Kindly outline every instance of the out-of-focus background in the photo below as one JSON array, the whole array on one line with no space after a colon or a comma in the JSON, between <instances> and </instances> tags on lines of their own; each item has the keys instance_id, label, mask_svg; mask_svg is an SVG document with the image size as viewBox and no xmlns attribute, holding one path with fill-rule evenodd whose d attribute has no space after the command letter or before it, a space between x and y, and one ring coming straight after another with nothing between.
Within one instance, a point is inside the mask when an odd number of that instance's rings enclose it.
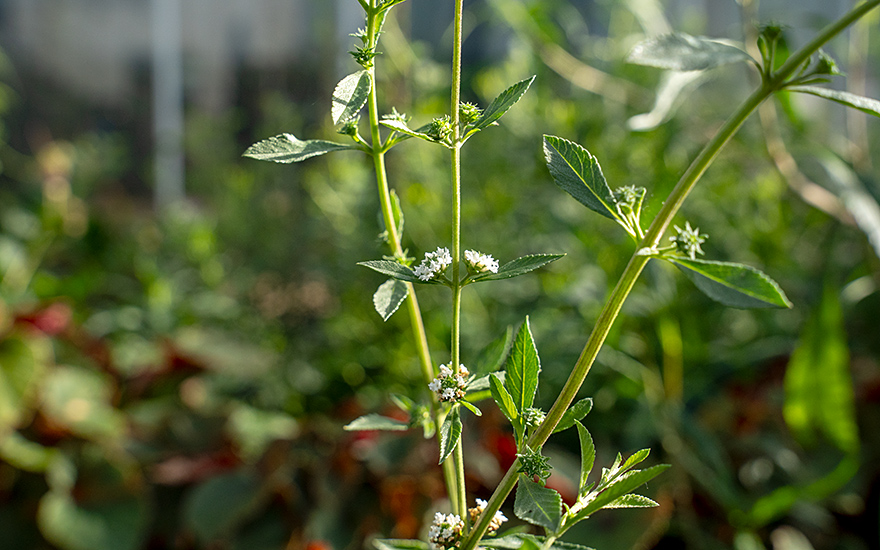
<instances>
[{"instance_id":1,"label":"out-of-focus background","mask_svg":"<svg viewBox=\"0 0 880 550\"><path fill-rule=\"evenodd\" d=\"M281 133L340 141L328 117L330 92L341 77L358 69L347 53L363 20L356 0L0 0L0 549L86 550L187 549L360 549L375 535L419 538L434 510L446 511L435 445L417 433L343 432L342 426L366 411L400 416L390 394L426 397L404 315L383 322L373 310L371 295L384 279L354 264L384 255L373 174L364 155L344 151L295 165L273 165L239 157L248 144ZM644 447L673 467L645 490L662 505L657 510L601 512L565 538L600 549L694 548L867 550L880 547L880 144L880 120L815 98L781 95L747 123L691 196L681 218L709 234L707 257L756 265L778 281L796 306L790 311L739 311L714 304L667 266L649 265L582 391L596 405L585 421L597 444L599 465ZM611 186L645 186L648 219L701 146L757 81L751 66L727 66L705 74L672 75L624 63L628 50L643 37L676 30L754 44L755 23L781 22L793 48L852 5L849 1L474 0L466 3L465 99L484 105L510 84L536 74L532 89L499 125L469 140L464 157L464 244L505 261L524 254L566 252L566 258L532 275L467 290L463 310L463 358L473 362L481 349L529 315L543 365L539 404L547 409L566 376L633 245L612 223L587 211L553 185L541 157L541 134L550 133L580 142L598 158ZM395 107L421 124L448 111L451 3L410 0L395 8L385 27L378 65L381 109ZM389 168L406 216L404 243L414 257L449 243L448 161L443 149L411 140L389 154ZM516 451L502 416L486 401L483 418L468 420L464 442L472 497L486 498ZM845 73L832 86L880 98L880 50L876 13L827 46ZM577 475L577 437L562 432L545 449L555 470L548 483L571 500ZM435 360L447 361L448 294L432 286L419 290Z\"/></svg>"}]
</instances>

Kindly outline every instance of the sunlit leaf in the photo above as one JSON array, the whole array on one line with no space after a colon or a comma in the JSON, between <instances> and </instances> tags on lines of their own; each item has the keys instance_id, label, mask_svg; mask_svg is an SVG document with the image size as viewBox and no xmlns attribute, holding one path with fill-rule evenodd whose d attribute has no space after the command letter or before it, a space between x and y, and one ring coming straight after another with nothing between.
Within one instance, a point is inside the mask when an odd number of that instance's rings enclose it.
<instances>
[{"instance_id":1,"label":"sunlit leaf","mask_svg":"<svg viewBox=\"0 0 880 550\"><path fill-rule=\"evenodd\" d=\"M356 264L366 267L395 279L414 283L427 284L443 284L437 280L423 281L416 276L412 269L395 261L389 260L370 260L372 261L360 262Z\"/></svg>"},{"instance_id":2,"label":"sunlit leaf","mask_svg":"<svg viewBox=\"0 0 880 550\"><path fill-rule=\"evenodd\" d=\"M651 499L637 494L628 494L620 497L608 504L604 506L604 509L625 508L641 508L656 507L660 505Z\"/></svg>"},{"instance_id":3,"label":"sunlit leaf","mask_svg":"<svg viewBox=\"0 0 880 550\"><path fill-rule=\"evenodd\" d=\"M476 275L471 280L475 282L506 279L516 277L528 273L559 259L566 254L536 254L523 256L505 264L499 268L497 273L488 272Z\"/></svg>"},{"instance_id":4,"label":"sunlit leaf","mask_svg":"<svg viewBox=\"0 0 880 550\"><path fill-rule=\"evenodd\" d=\"M405 431L409 429L409 424L398 420L372 413L360 417L343 427L347 431L371 431L375 430L382 431Z\"/></svg>"},{"instance_id":5,"label":"sunlit leaf","mask_svg":"<svg viewBox=\"0 0 880 550\"><path fill-rule=\"evenodd\" d=\"M611 483L573 517L576 519L582 519L588 517L597 511L603 508L620 497L629 493L652 479L670 467L669 465L661 464L642 470L633 470L622 475Z\"/></svg>"},{"instance_id":6,"label":"sunlit leaf","mask_svg":"<svg viewBox=\"0 0 880 550\"><path fill-rule=\"evenodd\" d=\"M591 411L593 404L592 398L585 398L578 401L569 407L563 415L556 427L553 433L561 432L573 426L576 422L581 420Z\"/></svg>"},{"instance_id":7,"label":"sunlit leaf","mask_svg":"<svg viewBox=\"0 0 880 550\"><path fill-rule=\"evenodd\" d=\"M662 256L662 258L675 264L698 288L712 299L729 306L739 308L791 308L791 304L777 283L762 272L752 267L736 263L714 261L681 257Z\"/></svg>"},{"instance_id":8,"label":"sunlit leaf","mask_svg":"<svg viewBox=\"0 0 880 550\"><path fill-rule=\"evenodd\" d=\"M494 373L489 375L490 388L492 396L502 413L511 421L515 420L518 416L517 410L512 398L501 379L497 374Z\"/></svg>"},{"instance_id":9,"label":"sunlit leaf","mask_svg":"<svg viewBox=\"0 0 880 550\"><path fill-rule=\"evenodd\" d=\"M582 497L589 492L588 478L593 468L596 454L594 443L589 432L580 422L576 422L579 437L581 461L578 496Z\"/></svg>"},{"instance_id":10,"label":"sunlit leaf","mask_svg":"<svg viewBox=\"0 0 880 550\"><path fill-rule=\"evenodd\" d=\"M750 56L740 48L708 38L691 36L684 33L674 33L647 39L637 44L629 54L627 61L636 64L680 71L693 71L710 69L721 65L735 62L751 60Z\"/></svg>"},{"instance_id":11,"label":"sunlit leaf","mask_svg":"<svg viewBox=\"0 0 880 550\"><path fill-rule=\"evenodd\" d=\"M460 439L462 428L459 409L455 406L446 417L441 427L440 434L440 456L439 463L443 463L454 450Z\"/></svg>"},{"instance_id":12,"label":"sunlit leaf","mask_svg":"<svg viewBox=\"0 0 880 550\"><path fill-rule=\"evenodd\" d=\"M373 302L375 309L386 322L397 310L409 294L409 287L398 279L390 279L381 284L373 296Z\"/></svg>"},{"instance_id":13,"label":"sunlit leaf","mask_svg":"<svg viewBox=\"0 0 880 550\"><path fill-rule=\"evenodd\" d=\"M288 133L284 133L255 143L244 152L243 156L260 160L265 160L280 163L290 163L299 162L317 156L336 151L356 149L355 146L342 144L323 140L309 140L303 141Z\"/></svg>"},{"instance_id":14,"label":"sunlit leaf","mask_svg":"<svg viewBox=\"0 0 880 550\"><path fill-rule=\"evenodd\" d=\"M526 92L536 77L532 76L513 85L496 97L483 112L481 116L474 122L473 129L477 131L484 129L492 124L502 117L513 105L517 103Z\"/></svg>"},{"instance_id":15,"label":"sunlit leaf","mask_svg":"<svg viewBox=\"0 0 880 550\"><path fill-rule=\"evenodd\" d=\"M560 494L556 491L538 484L524 475L520 475L518 480L514 506L514 512L517 517L523 520L546 528L553 532L557 531L562 515L562 500Z\"/></svg>"},{"instance_id":16,"label":"sunlit leaf","mask_svg":"<svg viewBox=\"0 0 880 550\"><path fill-rule=\"evenodd\" d=\"M868 114L880 117L880 101L875 99L861 96L849 92L814 86L796 86L785 89L795 92L810 94L816 96L833 101Z\"/></svg>"},{"instance_id":17,"label":"sunlit leaf","mask_svg":"<svg viewBox=\"0 0 880 550\"><path fill-rule=\"evenodd\" d=\"M521 326L514 341L505 369L505 385L513 401L517 412L521 415L524 410L532 406L538 383L538 375L540 371L540 359L530 330L528 316Z\"/></svg>"},{"instance_id":18,"label":"sunlit leaf","mask_svg":"<svg viewBox=\"0 0 880 550\"><path fill-rule=\"evenodd\" d=\"M334 125L345 123L355 117L367 102L372 86L371 78L368 71L362 70L347 76L338 83L332 95L331 114Z\"/></svg>"}]
</instances>

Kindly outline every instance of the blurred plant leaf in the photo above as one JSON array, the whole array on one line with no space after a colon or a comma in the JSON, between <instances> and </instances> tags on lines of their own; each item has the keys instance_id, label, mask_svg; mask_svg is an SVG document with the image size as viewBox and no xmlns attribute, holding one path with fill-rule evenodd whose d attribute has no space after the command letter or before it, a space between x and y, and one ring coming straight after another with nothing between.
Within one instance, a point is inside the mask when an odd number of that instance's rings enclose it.
<instances>
[{"instance_id":1,"label":"blurred plant leaf","mask_svg":"<svg viewBox=\"0 0 880 550\"><path fill-rule=\"evenodd\" d=\"M385 322L392 316L407 297L409 293L408 286L399 280L395 279L389 279L380 285L373 296L373 302L375 309L380 315Z\"/></svg>"},{"instance_id":2,"label":"blurred plant leaf","mask_svg":"<svg viewBox=\"0 0 880 550\"><path fill-rule=\"evenodd\" d=\"M195 534L201 544L206 546L218 539L232 533L255 514L265 499L265 494L262 489L260 479L250 471L240 470L211 478L196 487L187 495L183 507L183 521Z\"/></svg>"},{"instance_id":3,"label":"blurred plant leaf","mask_svg":"<svg viewBox=\"0 0 880 550\"><path fill-rule=\"evenodd\" d=\"M676 265L698 288L712 299L730 307L741 308L791 308L791 304L777 283L762 272L752 267L736 263L714 261L673 256L657 256Z\"/></svg>"},{"instance_id":4,"label":"blurred plant leaf","mask_svg":"<svg viewBox=\"0 0 880 550\"><path fill-rule=\"evenodd\" d=\"M835 192L860 229L864 232L876 255L880 259L880 205L873 195L869 192L856 172L842 160L836 156L829 153L822 155L817 155L817 159L830 178Z\"/></svg>"},{"instance_id":5,"label":"blurred plant leaf","mask_svg":"<svg viewBox=\"0 0 880 550\"><path fill-rule=\"evenodd\" d=\"M49 492L41 499L37 515L37 521L42 534L53 544L64 550L135 550L143 546L149 521L149 508L146 502L136 497L85 504L77 503L69 493L54 490Z\"/></svg>"},{"instance_id":6,"label":"blurred plant leaf","mask_svg":"<svg viewBox=\"0 0 880 550\"><path fill-rule=\"evenodd\" d=\"M61 452L57 449L44 446L27 439L17 431L13 431L0 436L0 459L18 469L31 472L45 472Z\"/></svg>"},{"instance_id":7,"label":"blurred plant leaf","mask_svg":"<svg viewBox=\"0 0 880 550\"><path fill-rule=\"evenodd\" d=\"M237 402L229 414L229 429L233 440L237 445L245 459L256 460L260 458L271 443L277 440L289 440L294 438L299 431L297 421L286 413L260 409L243 404Z\"/></svg>"},{"instance_id":8,"label":"blurred plant leaf","mask_svg":"<svg viewBox=\"0 0 880 550\"><path fill-rule=\"evenodd\" d=\"M496 97L486 108L481 115L474 123L473 128L468 133L466 137L491 125L503 116L511 107L517 103L526 92L536 77L532 76L511 86Z\"/></svg>"},{"instance_id":9,"label":"blurred plant leaf","mask_svg":"<svg viewBox=\"0 0 880 550\"><path fill-rule=\"evenodd\" d=\"M41 380L45 375L52 357L52 350L50 340L36 335L27 338L16 334L8 334L0 340L0 434L18 427L29 418L37 404L36 393Z\"/></svg>"},{"instance_id":10,"label":"blurred plant leaf","mask_svg":"<svg viewBox=\"0 0 880 550\"><path fill-rule=\"evenodd\" d=\"M523 256L505 264L499 268L497 273L488 272L479 274L472 277L471 281L476 282L507 279L519 276L535 270L557 260L565 256L565 254L536 254Z\"/></svg>"},{"instance_id":11,"label":"blurred plant leaf","mask_svg":"<svg viewBox=\"0 0 880 550\"><path fill-rule=\"evenodd\" d=\"M358 147L322 140L309 140L303 141L288 133L284 133L258 142L250 146L242 155L246 157L280 163L290 163L299 162L317 156L336 151L356 149Z\"/></svg>"},{"instance_id":12,"label":"blurred plant leaf","mask_svg":"<svg viewBox=\"0 0 880 550\"><path fill-rule=\"evenodd\" d=\"M462 427L460 416L460 412L458 407L453 407L451 411L447 415L441 427L440 434L440 458L438 463L442 464L452 452L459 441L461 435Z\"/></svg>"},{"instance_id":13,"label":"blurred plant leaf","mask_svg":"<svg viewBox=\"0 0 880 550\"><path fill-rule=\"evenodd\" d=\"M68 429L73 433L82 437L99 440L116 439L124 435L126 428L126 420L122 413L111 405L113 394L112 380L102 373L84 368L68 366L57 366L46 377L42 390L43 413L54 422Z\"/></svg>"},{"instance_id":14,"label":"blurred plant leaf","mask_svg":"<svg viewBox=\"0 0 880 550\"><path fill-rule=\"evenodd\" d=\"M362 70L344 77L337 85L333 92L331 104L331 114L334 125L342 124L354 118L367 102L372 86L372 81L368 71Z\"/></svg>"},{"instance_id":15,"label":"blurred plant leaf","mask_svg":"<svg viewBox=\"0 0 880 550\"><path fill-rule=\"evenodd\" d=\"M584 398L571 405L565 412L553 432L554 433L560 432L573 426L577 422L581 420L591 411L593 404L592 398Z\"/></svg>"},{"instance_id":16,"label":"blurred plant leaf","mask_svg":"<svg viewBox=\"0 0 880 550\"><path fill-rule=\"evenodd\" d=\"M358 418L343 427L345 431L371 431L375 430L386 431L405 431L409 429L409 423L375 414L371 413Z\"/></svg>"},{"instance_id":17,"label":"blurred plant leaf","mask_svg":"<svg viewBox=\"0 0 880 550\"><path fill-rule=\"evenodd\" d=\"M853 94L849 92L814 86L794 86L785 89L794 92L809 94L836 102L845 106L856 109L864 113L880 117L880 101L874 99Z\"/></svg>"},{"instance_id":18,"label":"blurred plant leaf","mask_svg":"<svg viewBox=\"0 0 880 550\"><path fill-rule=\"evenodd\" d=\"M683 33L673 33L644 40L636 45L627 57L627 61L631 63L671 70L684 71L700 71L735 62L752 60L747 53L738 47L704 37L696 37Z\"/></svg>"},{"instance_id":19,"label":"blurred plant leaf","mask_svg":"<svg viewBox=\"0 0 880 550\"><path fill-rule=\"evenodd\" d=\"M792 354L785 375L785 401L783 412L787 424L794 434L805 443L814 442L816 432L821 433L838 448L847 453L858 453L859 441L853 384L849 369L849 354L839 297L831 288L826 288L820 305L805 327L798 346Z\"/></svg>"},{"instance_id":20,"label":"blurred plant leaf","mask_svg":"<svg viewBox=\"0 0 880 550\"><path fill-rule=\"evenodd\" d=\"M474 363L474 367L472 370L475 374L488 373L498 371L503 365L511 348L513 341L513 328L509 325L504 333L485 347L480 353Z\"/></svg>"},{"instance_id":21,"label":"blurred plant leaf","mask_svg":"<svg viewBox=\"0 0 880 550\"><path fill-rule=\"evenodd\" d=\"M540 370L540 359L530 329L528 316L526 317L517 334L505 367L505 386L512 399L518 415L522 415L525 410L533 405L534 399L538 384L538 377Z\"/></svg>"},{"instance_id":22,"label":"blurred plant leaf","mask_svg":"<svg viewBox=\"0 0 880 550\"><path fill-rule=\"evenodd\" d=\"M555 183L586 207L608 218L613 219L627 228L628 226L617 210L614 196L605 179L597 159L580 145L556 136L544 135L544 149L545 159Z\"/></svg>"},{"instance_id":23,"label":"blurred plant leaf","mask_svg":"<svg viewBox=\"0 0 880 550\"><path fill-rule=\"evenodd\" d=\"M374 547L378 550L431 550L431 546L429 544L419 540L387 539L377 539L373 541Z\"/></svg>"},{"instance_id":24,"label":"blurred plant leaf","mask_svg":"<svg viewBox=\"0 0 880 550\"><path fill-rule=\"evenodd\" d=\"M544 527L550 532L557 532L562 516L562 498L558 492L535 482L527 476L521 474L518 480L514 506L514 512L517 517L530 523Z\"/></svg>"},{"instance_id":25,"label":"blurred plant leaf","mask_svg":"<svg viewBox=\"0 0 880 550\"><path fill-rule=\"evenodd\" d=\"M646 131L654 129L670 119L681 103L684 95L700 85L705 79L705 73L697 71L669 71L664 73L658 86L654 105L650 112L633 116L627 120L627 126L634 131Z\"/></svg>"}]
</instances>

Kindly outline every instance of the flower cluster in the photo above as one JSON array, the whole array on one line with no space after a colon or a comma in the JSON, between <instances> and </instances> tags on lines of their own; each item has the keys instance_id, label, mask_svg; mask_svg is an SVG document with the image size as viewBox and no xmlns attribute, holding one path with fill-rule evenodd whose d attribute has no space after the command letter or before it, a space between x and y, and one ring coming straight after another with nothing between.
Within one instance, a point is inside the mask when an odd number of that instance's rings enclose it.
<instances>
[{"instance_id":1,"label":"flower cluster","mask_svg":"<svg viewBox=\"0 0 880 550\"><path fill-rule=\"evenodd\" d=\"M522 414L525 425L531 428L537 428L545 419L546 415L541 409L530 407L524 410Z\"/></svg>"},{"instance_id":2,"label":"flower cluster","mask_svg":"<svg viewBox=\"0 0 880 550\"><path fill-rule=\"evenodd\" d=\"M708 237L708 235L700 233L699 228L692 228L687 221L684 230L678 226L674 226L677 233L675 236L670 237L670 241L672 241L674 245L680 253L688 255L692 260L695 259L697 254L703 255L704 253L700 246Z\"/></svg>"},{"instance_id":3,"label":"flower cluster","mask_svg":"<svg viewBox=\"0 0 880 550\"><path fill-rule=\"evenodd\" d=\"M436 251L432 253L426 253L420 265L415 268L414 272L421 280L426 281L433 279L438 275L443 273L452 263L452 258L447 248L443 247L438 247Z\"/></svg>"},{"instance_id":4,"label":"flower cluster","mask_svg":"<svg viewBox=\"0 0 880 550\"><path fill-rule=\"evenodd\" d=\"M536 450L532 450L527 444L524 452L516 455L520 460L521 465L518 472L523 473L530 477L538 476L543 482L550 476L552 468L549 464L549 458L542 455L540 449Z\"/></svg>"},{"instance_id":5,"label":"flower cluster","mask_svg":"<svg viewBox=\"0 0 880 550\"><path fill-rule=\"evenodd\" d=\"M464 523L460 516L451 514L445 515L441 513L437 512L429 530L429 539L436 549L445 550L452 548L456 548L459 544L464 527Z\"/></svg>"},{"instance_id":6,"label":"flower cluster","mask_svg":"<svg viewBox=\"0 0 880 550\"><path fill-rule=\"evenodd\" d=\"M461 122L467 125L476 122L482 114L482 109L481 109L473 103L465 102L459 104L459 114Z\"/></svg>"},{"instance_id":7,"label":"flower cluster","mask_svg":"<svg viewBox=\"0 0 880 550\"><path fill-rule=\"evenodd\" d=\"M457 372L453 372L451 363L448 365L440 365L439 370L439 376L432 381L429 385L429 389L438 395L438 399L442 402L454 402L462 399L465 395L465 389L469 372L463 364L459 365Z\"/></svg>"},{"instance_id":8,"label":"flower cluster","mask_svg":"<svg viewBox=\"0 0 880 550\"><path fill-rule=\"evenodd\" d=\"M466 263L471 270L477 273L481 273L488 272L497 273L499 265L497 260L494 259L491 255L483 254L474 250L466 250L464 254Z\"/></svg>"},{"instance_id":9,"label":"flower cluster","mask_svg":"<svg viewBox=\"0 0 880 550\"><path fill-rule=\"evenodd\" d=\"M471 524L474 524L485 509L487 505L487 501L478 498L476 501L477 506L468 510ZM488 527L488 533L494 533L499 529L502 523L508 519L501 511L497 511L494 515Z\"/></svg>"}]
</instances>

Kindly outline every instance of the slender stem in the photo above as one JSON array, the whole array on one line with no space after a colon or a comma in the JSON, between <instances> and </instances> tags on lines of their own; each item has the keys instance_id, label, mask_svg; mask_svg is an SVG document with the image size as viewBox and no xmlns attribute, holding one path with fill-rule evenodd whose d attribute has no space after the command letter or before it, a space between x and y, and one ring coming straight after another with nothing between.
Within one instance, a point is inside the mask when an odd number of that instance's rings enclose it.
<instances>
[{"instance_id":1,"label":"slender stem","mask_svg":"<svg viewBox=\"0 0 880 550\"><path fill-rule=\"evenodd\" d=\"M763 100L784 86L787 79L814 53L824 44L849 25L879 4L880 0L872 0L857 7L821 31L814 39L794 53L776 72L743 102L689 166L661 208L647 232L639 248L633 255L608 299L586 344L567 381L543 422L529 439L528 444L535 449L544 444L577 394L610 330L625 300L650 257L642 254L642 250L650 250L658 245L663 234L689 193L722 148ZM473 550L488 528L489 522L515 485L520 462L516 461L509 469L491 497L484 511L461 545L461 550Z\"/></svg>"}]
</instances>

